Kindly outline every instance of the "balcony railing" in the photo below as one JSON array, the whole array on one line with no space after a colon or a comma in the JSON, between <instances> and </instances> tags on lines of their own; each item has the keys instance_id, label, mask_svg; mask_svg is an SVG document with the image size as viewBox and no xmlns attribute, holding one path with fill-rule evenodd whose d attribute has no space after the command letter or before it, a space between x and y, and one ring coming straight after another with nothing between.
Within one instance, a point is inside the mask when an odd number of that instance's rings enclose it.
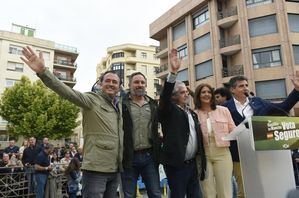
<instances>
[{"instance_id":1,"label":"balcony railing","mask_svg":"<svg viewBox=\"0 0 299 198\"><path fill-rule=\"evenodd\" d=\"M222 76L224 77L228 77L238 75L244 75L244 69L243 65L236 65L234 66L226 67L222 69Z\"/></svg>"},{"instance_id":2,"label":"balcony railing","mask_svg":"<svg viewBox=\"0 0 299 198\"><path fill-rule=\"evenodd\" d=\"M218 42L220 42L220 48L222 48L234 45L239 44L241 43L240 36L241 35L236 35L231 37L230 37L223 39L222 39Z\"/></svg>"},{"instance_id":3,"label":"balcony railing","mask_svg":"<svg viewBox=\"0 0 299 198\"><path fill-rule=\"evenodd\" d=\"M156 53L158 53L167 48L167 46L162 47L164 46L159 46L157 47L156 48Z\"/></svg>"},{"instance_id":4,"label":"balcony railing","mask_svg":"<svg viewBox=\"0 0 299 198\"><path fill-rule=\"evenodd\" d=\"M68 66L77 67L77 64L75 64L69 61L65 60L54 60L55 65L56 64L59 64Z\"/></svg>"},{"instance_id":5,"label":"balcony railing","mask_svg":"<svg viewBox=\"0 0 299 198\"><path fill-rule=\"evenodd\" d=\"M231 8L225 9L225 10L218 12L218 20L223 19L228 17L233 16L238 14L237 9L237 7L233 7Z\"/></svg>"},{"instance_id":6,"label":"balcony railing","mask_svg":"<svg viewBox=\"0 0 299 198\"><path fill-rule=\"evenodd\" d=\"M58 79L65 81L76 82L76 78L72 77L67 77L57 76Z\"/></svg>"},{"instance_id":7,"label":"balcony railing","mask_svg":"<svg viewBox=\"0 0 299 198\"><path fill-rule=\"evenodd\" d=\"M164 64L159 67L160 68L155 69L155 73L158 74L160 73L168 70L168 64Z\"/></svg>"}]
</instances>

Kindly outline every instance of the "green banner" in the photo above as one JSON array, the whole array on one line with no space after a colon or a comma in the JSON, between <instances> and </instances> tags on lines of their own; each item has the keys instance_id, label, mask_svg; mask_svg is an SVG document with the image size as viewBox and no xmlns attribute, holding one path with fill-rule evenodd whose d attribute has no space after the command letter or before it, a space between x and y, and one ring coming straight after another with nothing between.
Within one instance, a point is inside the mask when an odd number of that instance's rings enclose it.
<instances>
[{"instance_id":1,"label":"green banner","mask_svg":"<svg viewBox=\"0 0 299 198\"><path fill-rule=\"evenodd\" d=\"M299 148L299 117L289 117L267 116L254 116L251 118L252 124L252 129L253 133L254 143L255 150L282 150L291 149L291 150Z\"/></svg>"}]
</instances>

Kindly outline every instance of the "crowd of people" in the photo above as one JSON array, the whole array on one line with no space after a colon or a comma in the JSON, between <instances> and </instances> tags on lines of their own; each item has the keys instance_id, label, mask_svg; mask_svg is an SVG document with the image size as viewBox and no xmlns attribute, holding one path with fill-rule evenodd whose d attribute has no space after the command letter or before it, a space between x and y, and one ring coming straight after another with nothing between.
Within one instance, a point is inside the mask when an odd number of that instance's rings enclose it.
<instances>
[{"instance_id":1,"label":"crowd of people","mask_svg":"<svg viewBox=\"0 0 299 198\"><path fill-rule=\"evenodd\" d=\"M67 147L63 145L60 146L59 144L55 147L49 143L49 138L43 138L42 143L38 145L35 137L31 137L27 140L26 138L23 142L20 148L15 145L15 139L11 139L8 146L3 151L2 155L2 159L0 162L0 172L4 173L8 172L12 169L16 169L20 171L24 171L29 174L27 174L27 178L29 182L28 187L30 192L36 193L36 197L44 197L45 189L49 174L55 175L58 174L65 174L68 178L68 183L73 180L72 173L74 166L73 164L76 163L76 170L79 170L83 159L83 151L81 147L76 148L73 143L69 143ZM79 184L80 182L77 178L77 188L75 193L73 188L70 192L68 188L68 193L72 194L76 194L79 190ZM74 182L72 182L72 186L74 186Z\"/></svg>"},{"instance_id":2,"label":"crowd of people","mask_svg":"<svg viewBox=\"0 0 299 198\"><path fill-rule=\"evenodd\" d=\"M256 115L262 116L284 114L292 109L299 99L299 73L296 71L296 78L292 80L294 89L282 103L272 103L257 97L249 98L248 79L243 76L232 77L229 82L229 91L223 88L215 90L208 84L200 84L196 87L195 92L191 93L184 83L177 81L177 75L181 65L181 60L177 54L177 50L172 49L169 55L169 73L164 84L159 103L146 95L147 78L141 72L133 73L129 78L129 92L120 94L121 80L115 71L106 71L98 81L99 91L82 93L67 86L61 82L46 68L42 53L37 54L29 47L24 47L21 59L34 71L44 84L59 95L80 107L83 115L84 157L82 168L82 193L85 198L107 198L116 197L120 179L125 198L136 197L136 187L138 176L142 176L149 197L161 197L159 182L158 164L163 164L169 185L171 198L202 198L220 198L245 197L244 193L237 141L225 141L222 137L229 133L249 116ZM69 174L73 182L81 178L78 172L78 163L74 160L69 167L60 167ZM37 158L39 163L48 165L45 161L45 156L49 155L51 148L44 147L44 153L40 153ZM75 155L72 149L65 156L62 162L69 162L69 156ZM35 167L39 171L52 169L48 166ZM191 109L190 96L192 94L195 109ZM161 123L162 133L158 133L158 123ZM23 157L27 155L24 148ZM31 163L30 159L27 163Z\"/></svg>"}]
</instances>

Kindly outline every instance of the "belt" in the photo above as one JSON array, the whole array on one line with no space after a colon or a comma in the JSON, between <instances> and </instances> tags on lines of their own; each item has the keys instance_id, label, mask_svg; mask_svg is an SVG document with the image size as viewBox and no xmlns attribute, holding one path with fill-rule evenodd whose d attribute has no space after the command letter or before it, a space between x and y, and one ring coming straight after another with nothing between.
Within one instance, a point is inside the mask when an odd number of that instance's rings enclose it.
<instances>
[{"instance_id":1,"label":"belt","mask_svg":"<svg viewBox=\"0 0 299 198\"><path fill-rule=\"evenodd\" d=\"M184 161L185 164L190 164L194 162L195 162L195 158L187 160Z\"/></svg>"},{"instance_id":2,"label":"belt","mask_svg":"<svg viewBox=\"0 0 299 198\"><path fill-rule=\"evenodd\" d=\"M148 149L135 150L134 153L137 154L151 153L152 152L152 148L146 148Z\"/></svg>"}]
</instances>

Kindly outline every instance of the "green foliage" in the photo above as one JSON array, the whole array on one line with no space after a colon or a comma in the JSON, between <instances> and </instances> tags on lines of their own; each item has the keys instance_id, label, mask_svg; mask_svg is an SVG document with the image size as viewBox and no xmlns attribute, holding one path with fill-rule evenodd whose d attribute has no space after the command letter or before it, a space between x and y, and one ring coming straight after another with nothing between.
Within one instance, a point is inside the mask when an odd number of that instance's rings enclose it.
<instances>
[{"instance_id":1,"label":"green foliage","mask_svg":"<svg viewBox=\"0 0 299 198\"><path fill-rule=\"evenodd\" d=\"M26 137L34 136L38 138L47 137L54 139L59 139L63 137L68 137L72 134L72 130L77 126L76 120L79 110L76 106L68 101L61 98L55 93L45 87L41 81L39 80L33 83L26 77L22 77L21 81L17 83L12 87L5 90L2 96L0 104L0 116L9 122L8 123L7 128L9 133L14 136L22 135Z\"/></svg>"}]
</instances>

